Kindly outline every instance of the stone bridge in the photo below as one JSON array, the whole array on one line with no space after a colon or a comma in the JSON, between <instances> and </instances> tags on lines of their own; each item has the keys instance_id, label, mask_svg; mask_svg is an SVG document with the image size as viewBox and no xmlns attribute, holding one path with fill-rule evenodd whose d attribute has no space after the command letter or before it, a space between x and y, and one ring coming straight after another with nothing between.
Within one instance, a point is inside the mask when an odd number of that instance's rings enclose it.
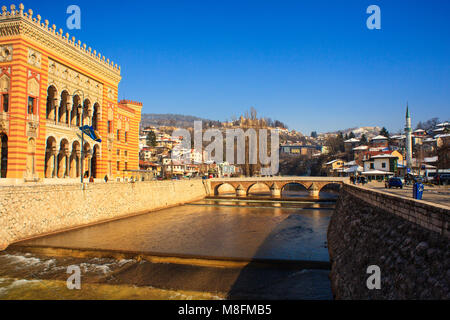
<instances>
[{"instance_id":1,"label":"stone bridge","mask_svg":"<svg viewBox=\"0 0 450 320\"><path fill-rule=\"evenodd\" d=\"M303 185L309 192L310 197L317 197L324 186L331 184L339 184L341 185L345 182L349 181L349 178L333 177L260 177L256 178L248 177L242 178L218 178L210 179L211 192L215 195L219 195L219 188L223 185L229 185L234 188L238 197L244 197L249 195L249 192L252 187L257 184L263 184L269 187L272 197L280 197L284 187L289 184L296 184Z\"/></svg>"}]
</instances>

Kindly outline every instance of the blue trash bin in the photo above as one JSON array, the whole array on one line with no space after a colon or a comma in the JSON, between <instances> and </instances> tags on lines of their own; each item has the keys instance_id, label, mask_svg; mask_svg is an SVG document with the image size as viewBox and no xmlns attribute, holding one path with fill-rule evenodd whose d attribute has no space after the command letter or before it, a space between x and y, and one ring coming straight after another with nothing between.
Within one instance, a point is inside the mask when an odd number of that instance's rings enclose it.
<instances>
[{"instance_id":1,"label":"blue trash bin","mask_svg":"<svg viewBox=\"0 0 450 320\"><path fill-rule=\"evenodd\" d=\"M424 185L422 183L418 183L417 192L417 198L418 200L422 200L424 188Z\"/></svg>"},{"instance_id":2,"label":"blue trash bin","mask_svg":"<svg viewBox=\"0 0 450 320\"><path fill-rule=\"evenodd\" d=\"M413 186L413 198L418 200L422 200L424 188L424 185L422 183L416 182Z\"/></svg>"}]
</instances>

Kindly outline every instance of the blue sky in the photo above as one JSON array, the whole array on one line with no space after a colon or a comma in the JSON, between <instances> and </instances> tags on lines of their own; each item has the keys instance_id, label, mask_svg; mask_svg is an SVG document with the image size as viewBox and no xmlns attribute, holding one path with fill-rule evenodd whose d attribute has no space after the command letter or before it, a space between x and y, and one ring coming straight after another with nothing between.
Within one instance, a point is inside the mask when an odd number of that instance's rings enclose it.
<instances>
[{"instance_id":1,"label":"blue sky","mask_svg":"<svg viewBox=\"0 0 450 320\"><path fill-rule=\"evenodd\" d=\"M173 1L169 0L153 1L42 1L23 1L25 6L66 31L66 9L71 3L80 6L82 14L82 29L68 32L122 66L122 78L118 97L144 102L144 113L179 113L199 116L216 120L226 120L239 115L253 106L260 115L283 121L291 128L308 134L313 130L321 132L351 127L377 125L396 131L404 126L405 102L409 101L414 123L436 117L446 120L450 118L450 1L443 0L421 1L348 0L344 1L233 1ZM381 8L381 30L368 30L366 26L366 8L373 3Z\"/></svg>"}]
</instances>

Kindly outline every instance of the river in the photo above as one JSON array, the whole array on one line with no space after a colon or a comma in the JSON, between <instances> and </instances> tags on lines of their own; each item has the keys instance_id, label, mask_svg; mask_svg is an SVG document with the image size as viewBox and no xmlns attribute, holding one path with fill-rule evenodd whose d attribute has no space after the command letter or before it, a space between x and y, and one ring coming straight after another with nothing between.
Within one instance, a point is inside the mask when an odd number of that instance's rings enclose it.
<instances>
[{"instance_id":1,"label":"river","mask_svg":"<svg viewBox=\"0 0 450 320\"><path fill-rule=\"evenodd\" d=\"M272 202L264 200L246 201L229 198L221 200L205 200L185 205L27 241L10 247L7 251L0 254L0 299L229 299L244 298L267 299L332 299L328 275L328 253L326 239L327 228L334 208L334 202L315 203L301 200ZM69 265L80 266L82 273L82 290L68 290L66 286L67 275L66 270ZM43 248L53 250L44 252Z\"/></svg>"}]
</instances>

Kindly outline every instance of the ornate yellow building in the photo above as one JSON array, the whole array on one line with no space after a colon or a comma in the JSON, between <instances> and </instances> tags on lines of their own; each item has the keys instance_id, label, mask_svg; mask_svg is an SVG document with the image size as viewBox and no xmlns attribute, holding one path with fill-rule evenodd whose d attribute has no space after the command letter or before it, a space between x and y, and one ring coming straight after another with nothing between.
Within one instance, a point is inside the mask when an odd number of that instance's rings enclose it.
<instances>
[{"instance_id":1,"label":"ornate yellow building","mask_svg":"<svg viewBox=\"0 0 450 320\"><path fill-rule=\"evenodd\" d=\"M62 29L57 30L55 25L50 26L48 20L43 21L39 15L34 15L32 10L25 11L22 4L17 8L12 4L9 11L4 5L0 14L0 99L1 177L0 182L46 181L48 179L79 179L81 172L81 143L79 125L92 125L99 133L103 142L98 144L86 137L83 148L84 152L84 173L101 180L106 174L110 178L120 178L132 176L129 171L139 169L139 155L138 138L142 104L126 100L118 102L118 85L121 79L120 67L68 34L64 34Z\"/></svg>"}]
</instances>

